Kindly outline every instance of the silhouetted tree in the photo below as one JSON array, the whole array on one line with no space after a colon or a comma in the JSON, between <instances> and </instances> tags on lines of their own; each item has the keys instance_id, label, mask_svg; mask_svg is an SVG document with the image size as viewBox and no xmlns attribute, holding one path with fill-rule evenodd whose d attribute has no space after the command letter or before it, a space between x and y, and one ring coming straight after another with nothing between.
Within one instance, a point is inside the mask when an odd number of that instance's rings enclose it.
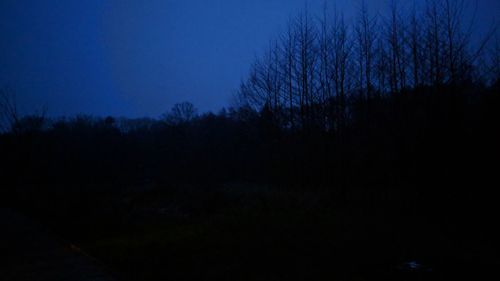
<instances>
[{"instance_id":1,"label":"silhouetted tree","mask_svg":"<svg viewBox=\"0 0 500 281\"><path fill-rule=\"evenodd\" d=\"M364 0L363 0L359 9L357 21L355 26L357 57L358 73L358 89L360 92L362 98L371 99L372 97L373 83L372 79L373 75L375 45L377 37L377 24L378 26L377 18L369 14L367 6Z\"/></svg>"},{"instance_id":2,"label":"silhouetted tree","mask_svg":"<svg viewBox=\"0 0 500 281\"><path fill-rule=\"evenodd\" d=\"M198 114L196 109L192 103L188 102L181 102L183 103L178 103L174 105L170 111L162 116L163 120L172 125L177 125L189 122L196 118Z\"/></svg>"},{"instance_id":3,"label":"silhouetted tree","mask_svg":"<svg viewBox=\"0 0 500 281\"><path fill-rule=\"evenodd\" d=\"M267 105L284 127L306 129L314 127L338 133L347 122L356 102L359 106L365 101L373 98L408 90L413 87L456 85L483 81L494 73L497 65L494 59L499 52L490 47L494 55L489 55L488 70L481 71L478 60L493 34L494 28L476 44L472 43L473 20L466 24L464 12L467 6L464 1L430 0L423 3L414 3L411 9L405 9L396 1L390 2L387 17L382 21L368 12L367 4L363 0L353 24L346 24L342 15L334 14L329 18L326 7L320 20L314 20L306 11L290 22L279 43L273 42L269 51L252 65L249 78L241 84L238 98L258 112Z\"/></svg>"},{"instance_id":4,"label":"silhouetted tree","mask_svg":"<svg viewBox=\"0 0 500 281\"><path fill-rule=\"evenodd\" d=\"M14 131L19 128L20 118L21 118L17 106L15 94L8 88L4 87L5 88L0 89L0 131L5 133L6 132Z\"/></svg>"},{"instance_id":5,"label":"silhouetted tree","mask_svg":"<svg viewBox=\"0 0 500 281\"><path fill-rule=\"evenodd\" d=\"M389 18L386 24L386 34L384 36L388 43L388 54L387 58L389 59L389 76L390 92L395 93L406 87L406 75L407 65L406 60L405 35L405 29L404 22L401 16L399 7L396 1L392 0L390 4L390 9Z\"/></svg>"}]
</instances>

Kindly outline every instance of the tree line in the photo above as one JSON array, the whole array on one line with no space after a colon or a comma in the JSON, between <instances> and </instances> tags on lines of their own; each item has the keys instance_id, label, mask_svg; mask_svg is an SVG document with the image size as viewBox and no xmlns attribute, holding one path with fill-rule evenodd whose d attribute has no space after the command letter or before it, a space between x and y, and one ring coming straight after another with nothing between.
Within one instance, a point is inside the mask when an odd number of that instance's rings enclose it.
<instances>
[{"instance_id":1,"label":"tree line","mask_svg":"<svg viewBox=\"0 0 500 281\"><path fill-rule=\"evenodd\" d=\"M159 118L126 118L78 116L55 119L48 118L43 110L23 117L19 112L14 95L10 89L0 90L0 178L6 198L37 200L45 196L48 203L55 194L77 200L86 194L100 194L103 184L115 192L123 191L125 187L154 185L167 187L186 183L205 186L236 182L250 182L287 188L326 188L337 194L340 201L357 189L400 196L398 192L414 191L427 200L440 204L453 193L464 201L491 193L486 182L494 180L495 166L487 163L498 158L498 126L500 98L499 53L493 38L484 38L481 45L473 44L459 16L464 12L460 2L439 1L427 1L422 10L410 10L410 17L393 4L389 18L377 18L369 15L365 6L361 7L356 21L349 25L341 15L314 20L306 13L297 17L278 41L274 41L266 55L253 65L250 77L243 84L238 95L241 102L238 107L223 109L216 113L198 113L194 105L187 102L178 104ZM479 187L474 189L456 187L464 184Z\"/></svg>"},{"instance_id":2,"label":"tree line","mask_svg":"<svg viewBox=\"0 0 500 281\"><path fill-rule=\"evenodd\" d=\"M265 109L271 112L277 125L284 128L303 129L316 129L339 132L349 122L354 104L368 103L412 89L464 85L492 85L499 80L499 42L494 25L480 38L474 37L474 15L470 19L467 14L475 8L470 2L462 0L430 0L404 8L400 1L391 1L385 16L370 15L365 1L361 2L356 17L349 23L341 12L329 13L325 6L322 17L314 17L306 11L290 21L285 31L277 39L273 40L264 55L252 64L249 76L241 85L238 96L240 102L257 110Z\"/></svg>"}]
</instances>

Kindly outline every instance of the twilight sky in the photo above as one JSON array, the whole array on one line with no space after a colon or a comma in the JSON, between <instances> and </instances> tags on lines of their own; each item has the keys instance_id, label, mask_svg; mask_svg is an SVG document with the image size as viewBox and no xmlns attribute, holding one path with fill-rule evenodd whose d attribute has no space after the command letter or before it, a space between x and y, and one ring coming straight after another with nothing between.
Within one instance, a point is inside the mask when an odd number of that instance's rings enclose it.
<instances>
[{"instance_id":1,"label":"twilight sky","mask_svg":"<svg viewBox=\"0 0 500 281\"><path fill-rule=\"evenodd\" d=\"M64 0L0 0L0 87L7 86L15 91L22 111L26 114L46 105L51 116L70 115L81 113L98 115L137 116L157 117L177 102L192 101L201 111L216 110L228 105L242 78L246 76L251 62L286 25L289 17L295 15L306 6L304 0ZM491 22L500 15L500 0L478 0L478 23ZM353 14L359 2L355 0L327 0L329 6L335 5L349 17ZM389 0L366 0L373 12L382 12ZM323 0L307 0L313 13L321 8ZM487 24L479 24L477 31L481 32Z\"/></svg>"}]
</instances>

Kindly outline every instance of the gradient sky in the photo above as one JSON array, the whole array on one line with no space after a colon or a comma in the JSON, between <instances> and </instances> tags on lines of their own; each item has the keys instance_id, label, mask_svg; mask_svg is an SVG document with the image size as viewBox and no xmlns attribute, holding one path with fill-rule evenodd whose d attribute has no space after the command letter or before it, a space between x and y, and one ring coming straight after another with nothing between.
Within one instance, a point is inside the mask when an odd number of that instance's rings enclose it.
<instances>
[{"instance_id":1,"label":"gradient sky","mask_svg":"<svg viewBox=\"0 0 500 281\"><path fill-rule=\"evenodd\" d=\"M143 116L157 117L177 102L190 101L202 111L216 111L224 106L228 106L241 81L246 75L252 61L285 26L289 18L305 8L305 0L62 0L0 0L0 87L8 87L16 92L19 105L25 114L46 105L51 116L82 114L107 115L138 117ZM500 0L479 0L479 22L492 22L500 13ZM348 16L352 15L359 2L355 0L329 0L328 5L334 4ZM380 10L389 0L366 0L374 13ZM313 13L321 8L323 0L308 0L310 9Z\"/></svg>"}]
</instances>

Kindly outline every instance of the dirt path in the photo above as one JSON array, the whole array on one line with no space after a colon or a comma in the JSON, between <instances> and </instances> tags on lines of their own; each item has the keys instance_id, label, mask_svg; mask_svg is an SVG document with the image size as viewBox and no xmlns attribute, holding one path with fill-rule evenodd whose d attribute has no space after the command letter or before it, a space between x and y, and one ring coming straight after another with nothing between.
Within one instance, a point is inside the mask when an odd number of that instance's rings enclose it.
<instances>
[{"instance_id":1,"label":"dirt path","mask_svg":"<svg viewBox=\"0 0 500 281\"><path fill-rule=\"evenodd\" d=\"M0 208L0 280L11 281L108 281L115 280L94 262L91 258L82 253L79 249L72 245L61 241L44 228L12 210Z\"/></svg>"}]
</instances>

